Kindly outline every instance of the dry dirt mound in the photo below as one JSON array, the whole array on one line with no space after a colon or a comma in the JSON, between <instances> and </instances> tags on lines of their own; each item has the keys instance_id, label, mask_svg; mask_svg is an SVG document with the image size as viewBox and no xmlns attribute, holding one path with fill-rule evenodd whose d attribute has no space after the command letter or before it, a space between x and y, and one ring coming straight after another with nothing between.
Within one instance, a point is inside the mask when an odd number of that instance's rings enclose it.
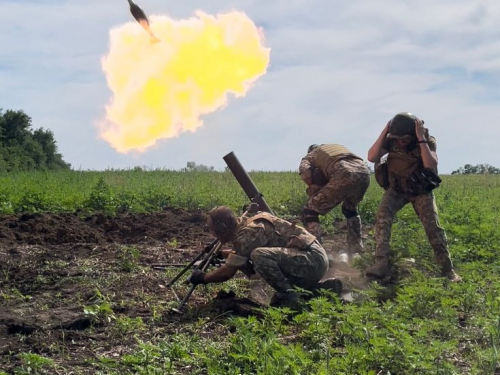
<instances>
[{"instance_id":1,"label":"dry dirt mound","mask_svg":"<svg viewBox=\"0 0 500 375\"><path fill-rule=\"evenodd\" d=\"M146 243L161 241L168 241L174 238L195 237L200 236L205 218L201 212L188 212L178 209L168 209L162 212L147 214L119 214L115 216L101 214L86 216L78 214L49 214L39 213L0 217L0 246L4 247L18 244L39 245L58 245L74 243L89 243L96 244L119 243L127 244Z\"/></svg>"},{"instance_id":2,"label":"dry dirt mound","mask_svg":"<svg viewBox=\"0 0 500 375\"><path fill-rule=\"evenodd\" d=\"M203 212L167 209L162 212L146 214L91 215L73 214L25 214L0 217L0 369L9 370L20 364L17 353L30 352L61 360L71 368L116 347L133 347L134 338L124 336L106 323L121 317L151 319L157 309L167 311L166 304L174 298L164 287L169 278L166 274L152 269L151 264L158 262L169 263L187 263L213 238L203 230L205 216ZM157 327L168 326L173 318L160 315ZM58 357L61 352L67 352L70 363ZM177 322L186 317L175 317ZM193 300L201 296L195 293ZM155 333L146 332L145 337Z\"/></svg>"},{"instance_id":3,"label":"dry dirt mound","mask_svg":"<svg viewBox=\"0 0 500 375\"><path fill-rule=\"evenodd\" d=\"M179 304L172 290L166 286L182 268L155 269L154 264L187 264L201 252L205 245L213 241L213 237L204 231L205 215L203 211L187 211L171 208L161 212L145 214L91 215L77 214L31 214L0 216L0 369L11 372L22 363L18 354L30 352L54 359L59 366L75 374L94 374L96 369L87 361L101 357L120 357L136 346L138 337L143 342L177 332L187 323L204 315L214 317L226 316L228 311L239 314L247 314L254 306L254 301L221 291L218 285L208 288L197 288L189 300L184 315L171 314L172 308ZM127 327L139 317L148 328L128 334ZM181 299L189 286L174 284ZM339 239L345 236L340 227ZM253 292L262 294L260 286Z\"/></svg>"}]
</instances>

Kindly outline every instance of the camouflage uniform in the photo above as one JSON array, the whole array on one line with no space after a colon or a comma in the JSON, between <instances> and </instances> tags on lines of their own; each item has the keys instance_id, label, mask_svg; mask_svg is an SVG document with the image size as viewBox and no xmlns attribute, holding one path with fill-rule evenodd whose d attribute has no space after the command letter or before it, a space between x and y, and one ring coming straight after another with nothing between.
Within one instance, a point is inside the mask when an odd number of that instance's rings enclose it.
<instances>
[{"instance_id":1,"label":"camouflage uniform","mask_svg":"<svg viewBox=\"0 0 500 375\"><path fill-rule=\"evenodd\" d=\"M429 241L434 251L436 261L445 276L454 271L448 248L445 232L439 223L438 214L434 194L430 192L419 192L418 188L409 176L419 169L423 168L420 153L420 149L418 145L409 149L398 149L396 142L392 142L388 139L383 147L389 151L388 156L389 186L382 198L377 214L375 230L376 240L376 253L377 261L387 262L390 250L391 229L395 216L406 204L411 203L415 211L422 223ZM436 152L437 146L435 138L428 136L428 145L431 151ZM370 274L369 268L366 275Z\"/></svg>"},{"instance_id":2,"label":"camouflage uniform","mask_svg":"<svg viewBox=\"0 0 500 375\"><path fill-rule=\"evenodd\" d=\"M370 181L370 172L365 162L342 145L326 144L315 148L302 159L298 172L302 175L309 170L319 169L325 177L325 182L316 188L308 189L309 198L304 208L304 226L309 231L321 239L321 232L318 215L324 215L342 202L342 212L347 220L347 237L348 249L350 254L362 252L361 227L361 221L358 211L358 207L368 189Z\"/></svg>"},{"instance_id":3,"label":"camouflage uniform","mask_svg":"<svg viewBox=\"0 0 500 375\"><path fill-rule=\"evenodd\" d=\"M255 271L270 285L278 292L285 293L296 286L306 289L312 289L322 278L328 269L328 260L326 252L313 235L302 228L265 212L249 216L243 215L239 220L239 228L233 241L234 250L227 258L226 265L240 269L248 267L250 259Z\"/></svg>"}]
</instances>

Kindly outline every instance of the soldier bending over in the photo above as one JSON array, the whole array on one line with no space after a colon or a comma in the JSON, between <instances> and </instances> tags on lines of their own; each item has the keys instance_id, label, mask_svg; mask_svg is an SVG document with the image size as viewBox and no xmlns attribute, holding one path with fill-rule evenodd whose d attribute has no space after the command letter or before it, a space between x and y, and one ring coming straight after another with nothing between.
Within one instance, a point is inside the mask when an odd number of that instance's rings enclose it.
<instances>
[{"instance_id":1,"label":"soldier bending over","mask_svg":"<svg viewBox=\"0 0 500 375\"><path fill-rule=\"evenodd\" d=\"M300 176L308 186L307 191L309 198L303 210L303 222L306 229L317 237L321 239L321 231L319 221L319 215L324 215L337 206L342 202L342 212L347 221L347 239L348 253L351 257L357 253L361 253L363 248L361 236L361 221L358 211L358 207L368 189L370 181L370 172L364 160L343 146L335 144L324 144L322 145L311 145L308 150L308 154L302 159L299 169Z\"/></svg>"}]
</instances>

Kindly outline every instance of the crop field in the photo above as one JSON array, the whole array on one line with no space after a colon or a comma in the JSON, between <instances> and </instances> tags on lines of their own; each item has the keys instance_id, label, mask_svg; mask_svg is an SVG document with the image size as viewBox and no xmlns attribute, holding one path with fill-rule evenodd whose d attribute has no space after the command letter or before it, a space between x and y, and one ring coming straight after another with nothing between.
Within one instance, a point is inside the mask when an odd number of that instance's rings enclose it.
<instances>
[{"instance_id":1,"label":"crop field","mask_svg":"<svg viewBox=\"0 0 500 375\"><path fill-rule=\"evenodd\" d=\"M379 283L364 279L363 270L373 262L374 240L373 225L382 190L373 181L360 207L365 252L349 273L335 273L343 278L350 297L344 301L331 294L305 299L301 311L267 307L269 292L258 279L248 279L240 274L229 282L197 287L180 314L174 311L189 288L183 277L170 288L167 284L214 239L204 230L205 212L217 205L226 205L239 212L248 199L230 172L189 172L134 169L130 170L39 172L0 175L0 374L87 374L110 375L221 374L367 375L412 374L449 375L453 374L500 375L498 356L500 337L500 175L444 175L442 186L435 191L441 225L445 228L454 265L465 281L455 285L440 277L422 226L409 205L399 213L393 228L392 243L396 274L389 282ZM292 220L298 219L306 198L305 187L296 172L250 172L251 177L277 215ZM324 247L334 255L345 244L345 224L339 207L320 220L327 233Z\"/></svg>"}]
</instances>

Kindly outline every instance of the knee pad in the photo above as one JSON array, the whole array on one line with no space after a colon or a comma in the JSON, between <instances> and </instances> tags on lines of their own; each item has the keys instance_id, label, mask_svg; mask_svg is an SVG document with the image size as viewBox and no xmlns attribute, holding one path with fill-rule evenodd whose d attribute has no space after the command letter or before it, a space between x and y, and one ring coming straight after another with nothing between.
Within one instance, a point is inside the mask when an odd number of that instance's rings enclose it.
<instances>
[{"instance_id":1,"label":"knee pad","mask_svg":"<svg viewBox=\"0 0 500 375\"><path fill-rule=\"evenodd\" d=\"M343 206L342 207L342 212L346 219L351 219L349 218L355 217L359 215L358 211L353 211L348 209Z\"/></svg>"},{"instance_id":2,"label":"knee pad","mask_svg":"<svg viewBox=\"0 0 500 375\"><path fill-rule=\"evenodd\" d=\"M315 222L319 223L319 213L316 211L309 209L304 209L302 215L302 220L304 224L308 223Z\"/></svg>"}]
</instances>

